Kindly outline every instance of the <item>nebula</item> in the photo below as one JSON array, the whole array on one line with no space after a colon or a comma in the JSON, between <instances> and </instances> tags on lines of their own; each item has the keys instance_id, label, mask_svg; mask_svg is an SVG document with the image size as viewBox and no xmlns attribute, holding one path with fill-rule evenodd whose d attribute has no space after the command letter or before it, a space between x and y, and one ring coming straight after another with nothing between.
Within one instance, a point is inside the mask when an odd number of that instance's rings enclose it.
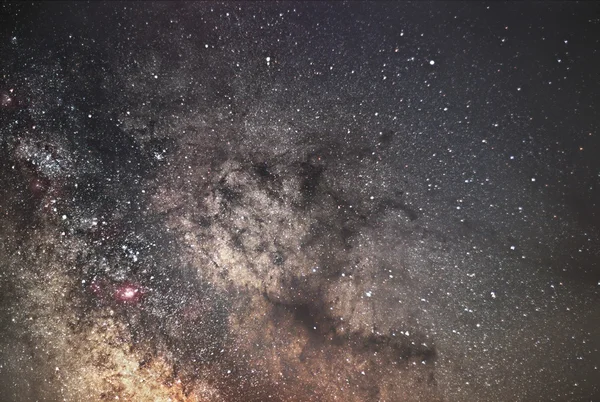
<instances>
[{"instance_id":1,"label":"nebula","mask_svg":"<svg viewBox=\"0 0 600 402\"><path fill-rule=\"evenodd\" d=\"M9 22L2 28L0 98L0 393L5 401L420 401L593 400L600 395L596 381L598 354L600 230L597 209L598 140L591 112L597 105L598 68L589 26L578 21L598 9L594 4L545 5L436 3L248 3L6 3L1 7ZM566 21L550 33L546 27L560 15Z\"/></svg>"}]
</instances>

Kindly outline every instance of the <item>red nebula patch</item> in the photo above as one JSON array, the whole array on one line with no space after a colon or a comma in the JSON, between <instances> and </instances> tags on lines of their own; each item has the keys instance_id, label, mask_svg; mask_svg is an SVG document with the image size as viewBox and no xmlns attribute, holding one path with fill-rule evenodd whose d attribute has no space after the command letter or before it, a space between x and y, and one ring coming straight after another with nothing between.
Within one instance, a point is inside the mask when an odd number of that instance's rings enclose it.
<instances>
[{"instance_id":1,"label":"red nebula patch","mask_svg":"<svg viewBox=\"0 0 600 402\"><path fill-rule=\"evenodd\" d=\"M124 283L117 285L114 294L114 299L120 302L131 303L136 303L140 301L144 293L143 288L132 283Z\"/></svg>"},{"instance_id":2,"label":"red nebula patch","mask_svg":"<svg viewBox=\"0 0 600 402\"><path fill-rule=\"evenodd\" d=\"M41 177L33 177L29 182L29 189L32 194L35 198L41 198L49 189L51 185L50 181L48 179Z\"/></svg>"},{"instance_id":3,"label":"red nebula patch","mask_svg":"<svg viewBox=\"0 0 600 402\"><path fill-rule=\"evenodd\" d=\"M140 302L146 291L141 285L129 281L116 283L103 278L95 278L88 287L88 291L101 303L116 303L136 304Z\"/></svg>"}]
</instances>

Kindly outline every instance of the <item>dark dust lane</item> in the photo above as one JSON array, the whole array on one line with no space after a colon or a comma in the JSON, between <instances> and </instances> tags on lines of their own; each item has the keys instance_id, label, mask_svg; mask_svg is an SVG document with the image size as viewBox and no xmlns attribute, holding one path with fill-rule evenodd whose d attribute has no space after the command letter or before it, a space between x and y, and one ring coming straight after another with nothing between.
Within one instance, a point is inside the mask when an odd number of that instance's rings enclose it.
<instances>
[{"instance_id":1,"label":"dark dust lane","mask_svg":"<svg viewBox=\"0 0 600 402\"><path fill-rule=\"evenodd\" d=\"M163 2L3 3L0 7L0 396L1 401L588 401L598 399L600 251L598 124L600 70L598 5L580 4L276 2L206 3Z\"/></svg>"}]
</instances>

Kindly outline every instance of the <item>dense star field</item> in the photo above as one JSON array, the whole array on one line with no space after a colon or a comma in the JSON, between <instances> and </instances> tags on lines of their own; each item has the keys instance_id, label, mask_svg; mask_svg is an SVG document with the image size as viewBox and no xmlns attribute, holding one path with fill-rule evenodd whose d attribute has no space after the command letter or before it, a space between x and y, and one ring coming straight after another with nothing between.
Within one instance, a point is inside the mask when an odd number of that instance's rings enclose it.
<instances>
[{"instance_id":1,"label":"dense star field","mask_svg":"<svg viewBox=\"0 0 600 402\"><path fill-rule=\"evenodd\" d=\"M597 3L401 2L91 2L2 3L0 18L0 401L392 401L600 401L600 7Z\"/></svg>"}]
</instances>

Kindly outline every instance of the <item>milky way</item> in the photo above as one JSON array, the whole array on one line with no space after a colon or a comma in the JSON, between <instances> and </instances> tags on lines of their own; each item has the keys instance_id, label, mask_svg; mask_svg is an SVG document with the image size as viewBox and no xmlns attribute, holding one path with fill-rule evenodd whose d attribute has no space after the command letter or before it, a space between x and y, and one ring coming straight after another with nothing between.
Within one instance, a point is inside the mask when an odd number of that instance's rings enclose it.
<instances>
[{"instance_id":1,"label":"milky way","mask_svg":"<svg viewBox=\"0 0 600 402\"><path fill-rule=\"evenodd\" d=\"M126 2L50 3L2 3L0 33L0 391L2 401L589 401L600 399L598 380L600 323L600 165L599 158L600 29L599 8L593 3L446 3L244 2L240 3Z\"/></svg>"}]
</instances>

